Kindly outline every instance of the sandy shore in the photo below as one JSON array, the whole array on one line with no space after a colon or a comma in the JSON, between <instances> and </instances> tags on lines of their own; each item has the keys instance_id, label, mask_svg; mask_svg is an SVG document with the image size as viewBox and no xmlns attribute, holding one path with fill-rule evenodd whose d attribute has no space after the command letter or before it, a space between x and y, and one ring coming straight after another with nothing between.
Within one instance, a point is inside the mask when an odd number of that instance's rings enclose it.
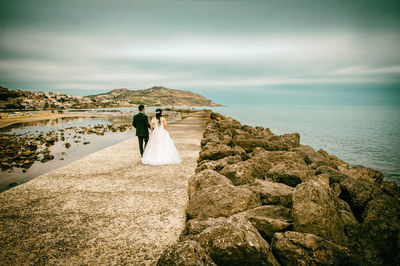
<instances>
[{"instance_id":1,"label":"sandy shore","mask_svg":"<svg viewBox=\"0 0 400 266\"><path fill-rule=\"evenodd\" d=\"M22 115L16 116L12 116L0 118L0 128L5 127L11 125L15 123L28 122L53 119L68 117L107 117L112 115L110 114L97 114L69 113L61 113L41 112L37 112L39 113L35 113L30 116Z\"/></svg>"},{"instance_id":2,"label":"sandy shore","mask_svg":"<svg viewBox=\"0 0 400 266\"><path fill-rule=\"evenodd\" d=\"M207 118L205 113L199 112L185 119L175 122L169 126L169 132L173 138L183 160L182 164L156 167L141 164L136 136L130 139L92 154L71 164L38 177L24 184L6 191L0 194L0 247L0 264L88 264L116 264L151 265L155 263L165 248L176 241L184 226L187 201L187 180L194 173L202 136Z\"/></svg>"}]
</instances>

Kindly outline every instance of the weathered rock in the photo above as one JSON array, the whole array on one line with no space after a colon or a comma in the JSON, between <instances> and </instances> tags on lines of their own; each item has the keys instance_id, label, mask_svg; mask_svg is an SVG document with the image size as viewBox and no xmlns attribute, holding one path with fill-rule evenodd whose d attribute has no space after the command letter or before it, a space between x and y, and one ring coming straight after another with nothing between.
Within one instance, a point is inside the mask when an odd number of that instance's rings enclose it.
<instances>
[{"instance_id":1,"label":"weathered rock","mask_svg":"<svg viewBox=\"0 0 400 266\"><path fill-rule=\"evenodd\" d=\"M341 187L339 183L331 183L331 185L330 186L333 193L336 198L340 198L339 197L341 193Z\"/></svg>"},{"instance_id":2,"label":"weathered rock","mask_svg":"<svg viewBox=\"0 0 400 266\"><path fill-rule=\"evenodd\" d=\"M275 152L268 152L260 153L249 160L249 161L264 165L269 166L268 170L264 173L264 177L272 180L278 182L294 187L303 181L310 177L314 175L314 171L305 164L301 157L297 154L293 152L273 151Z\"/></svg>"},{"instance_id":3,"label":"weathered rock","mask_svg":"<svg viewBox=\"0 0 400 266\"><path fill-rule=\"evenodd\" d=\"M222 137L222 138L220 142L221 144L225 144L226 145L231 146L232 138L232 137L225 135L223 136Z\"/></svg>"},{"instance_id":4,"label":"weathered rock","mask_svg":"<svg viewBox=\"0 0 400 266\"><path fill-rule=\"evenodd\" d=\"M292 206L292 200L293 188L284 184L270 181L266 180L255 180L252 185L252 189L258 193L259 193L261 201L263 205L270 205L268 204L279 205L291 208Z\"/></svg>"},{"instance_id":5,"label":"weathered rock","mask_svg":"<svg viewBox=\"0 0 400 266\"><path fill-rule=\"evenodd\" d=\"M279 136L272 136L268 138L234 138L232 141L233 146L239 146L243 148L246 152L250 152L254 150L254 148L259 147L263 148L270 151L278 151L289 150L295 148L299 146L299 136L298 132L293 134L287 134Z\"/></svg>"},{"instance_id":6,"label":"weathered rock","mask_svg":"<svg viewBox=\"0 0 400 266\"><path fill-rule=\"evenodd\" d=\"M337 202L339 214L342 222L344 226L351 224L358 224L358 222L353 213L348 203L343 200L339 199L337 199Z\"/></svg>"},{"instance_id":7,"label":"weathered rock","mask_svg":"<svg viewBox=\"0 0 400 266\"><path fill-rule=\"evenodd\" d=\"M371 180L362 178L356 178L349 176L340 183L341 187L341 191L340 198L346 201L350 206L354 214L358 221L362 221L362 214L364 211L366 204L376 196L381 193L381 189L374 184Z\"/></svg>"},{"instance_id":8,"label":"weathered rock","mask_svg":"<svg viewBox=\"0 0 400 266\"><path fill-rule=\"evenodd\" d=\"M246 160L250 158L249 157L245 150L239 146L234 146L232 150L235 155L239 155L240 156L242 160Z\"/></svg>"},{"instance_id":9,"label":"weathered rock","mask_svg":"<svg viewBox=\"0 0 400 266\"><path fill-rule=\"evenodd\" d=\"M207 252L217 265L279 265L272 253L270 249L267 241L265 241L251 223L242 217L234 217L228 219L220 225L213 226L206 229L193 237Z\"/></svg>"},{"instance_id":10,"label":"weathered rock","mask_svg":"<svg viewBox=\"0 0 400 266\"><path fill-rule=\"evenodd\" d=\"M309 179L296 187L293 193L293 207L294 229L296 231L307 233L312 233L316 235L341 244L347 241L345 234L343 224L338 209L338 203L329 186L329 177L326 175L319 175Z\"/></svg>"},{"instance_id":11,"label":"weathered rock","mask_svg":"<svg viewBox=\"0 0 400 266\"><path fill-rule=\"evenodd\" d=\"M271 246L276 257L281 264L290 266L293 265L350 265L353 260L352 256L348 248L336 244L323 238L317 236L313 234L304 233L289 231L282 233L276 233L272 240Z\"/></svg>"},{"instance_id":12,"label":"weathered rock","mask_svg":"<svg viewBox=\"0 0 400 266\"><path fill-rule=\"evenodd\" d=\"M362 216L364 222L368 221L383 220L387 221L391 221L400 225L400 200L385 193L381 193L375 197L375 198L368 202Z\"/></svg>"},{"instance_id":13,"label":"weathered rock","mask_svg":"<svg viewBox=\"0 0 400 266\"><path fill-rule=\"evenodd\" d=\"M320 167L321 166L327 166L332 168L336 170L338 169L338 167L336 163L338 159L335 157L330 157L326 152L321 149L316 152L315 151L312 147L304 145L300 145L299 147L292 150L294 152L295 152L301 156L305 162L309 165L314 169L316 169Z\"/></svg>"},{"instance_id":14,"label":"weathered rock","mask_svg":"<svg viewBox=\"0 0 400 266\"><path fill-rule=\"evenodd\" d=\"M204 170L190 178L188 187L189 195L188 216L194 218L209 218L207 217L229 216L233 214L247 209L256 207L262 205L257 194L247 188L238 186L238 187L233 186L229 179L213 170Z\"/></svg>"},{"instance_id":15,"label":"weathered rock","mask_svg":"<svg viewBox=\"0 0 400 266\"><path fill-rule=\"evenodd\" d=\"M256 207L261 205L258 195L246 188L229 184L221 184L212 186L198 190L190 196L187 212L188 217L193 218L205 219L211 217L213 218L221 216L227 217L239 212Z\"/></svg>"},{"instance_id":16,"label":"weathered rock","mask_svg":"<svg viewBox=\"0 0 400 266\"><path fill-rule=\"evenodd\" d=\"M186 222L186 226L185 231L186 229L186 234L193 234L191 235L197 234L201 232L209 227L219 225L223 223L228 218L224 217L219 217L217 218L208 218L204 220L195 219L191 219Z\"/></svg>"},{"instance_id":17,"label":"weathered rock","mask_svg":"<svg viewBox=\"0 0 400 266\"><path fill-rule=\"evenodd\" d=\"M277 182L283 183L291 186L295 186L314 174L314 171L306 165L300 156L293 152L275 151L271 152L261 148L258 148L248 156L251 158L246 161L240 162L236 164L229 165L220 172L230 178L234 184L243 184L248 183L256 179L262 179L267 178Z\"/></svg>"},{"instance_id":18,"label":"weathered rock","mask_svg":"<svg viewBox=\"0 0 400 266\"><path fill-rule=\"evenodd\" d=\"M233 142L233 138L238 139L250 139L254 137L248 132L244 130L240 129L232 129L224 131L224 134L230 135Z\"/></svg>"},{"instance_id":19,"label":"weathered rock","mask_svg":"<svg viewBox=\"0 0 400 266\"><path fill-rule=\"evenodd\" d=\"M381 184L383 180L383 176L381 172L379 171L364 167L365 166L355 165L357 166L353 166L349 169L347 169L343 171L346 175L351 176L358 179L363 178L361 179L366 179L373 183L375 183L379 185Z\"/></svg>"},{"instance_id":20,"label":"weathered rock","mask_svg":"<svg viewBox=\"0 0 400 266\"><path fill-rule=\"evenodd\" d=\"M200 172L204 170L213 170L219 172L226 166L230 164L236 163L241 161L243 159L238 155L233 155L235 156L230 156L217 160L204 160L199 163L198 166L195 171L196 173Z\"/></svg>"},{"instance_id":21,"label":"weathered rock","mask_svg":"<svg viewBox=\"0 0 400 266\"><path fill-rule=\"evenodd\" d=\"M226 185L232 185L232 182L224 176L215 171L211 170L204 170L190 177L188 184L188 188L189 200L193 197L195 193L199 192L204 189L207 189L213 186Z\"/></svg>"},{"instance_id":22,"label":"weathered rock","mask_svg":"<svg viewBox=\"0 0 400 266\"><path fill-rule=\"evenodd\" d=\"M241 125L238 121L231 118L227 118L227 119L219 121L215 124L222 130L234 128L238 128L237 129L241 128Z\"/></svg>"},{"instance_id":23,"label":"weathered rock","mask_svg":"<svg viewBox=\"0 0 400 266\"><path fill-rule=\"evenodd\" d=\"M348 246L354 254L359 254L362 258L360 265L400 265L400 224L391 221L379 220L373 221L366 221L362 223L350 225L346 227L346 233L350 239Z\"/></svg>"},{"instance_id":24,"label":"weathered rock","mask_svg":"<svg viewBox=\"0 0 400 266\"><path fill-rule=\"evenodd\" d=\"M191 240L186 240L177 243L167 248L163 253L156 264L160 266L165 265L196 265L200 266L207 265L216 265L201 246L195 241Z\"/></svg>"},{"instance_id":25,"label":"weathered rock","mask_svg":"<svg viewBox=\"0 0 400 266\"><path fill-rule=\"evenodd\" d=\"M334 183L338 183L342 181L346 178L348 177L348 176L337 170L325 165L318 167L315 172L316 175L322 174L326 174L329 176L329 180L331 184Z\"/></svg>"},{"instance_id":26,"label":"weathered rock","mask_svg":"<svg viewBox=\"0 0 400 266\"><path fill-rule=\"evenodd\" d=\"M292 213L291 209L286 208L279 206L269 205L265 205L233 215L236 216L240 216L250 221L263 237L269 241L273 238L274 233L279 232L286 231L291 229L293 224Z\"/></svg>"},{"instance_id":27,"label":"weathered rock","mask_svg":"<svg viewBox=\"0 0 400 266\"><path fill-rule=\"evenodd\" d=\"M400 200L400 186L399 186L393 181L382 181L381 186L382 191L383 191L391 196L396 198Z\"/></svg>"},{"instance_id":28,"label":"weathered rock","mask_svg":"<svg viewBox=\"0 0 400 266\"><path fill-rule=\"evenodd\" d=\"M46 162L54 159L54 156L49 154L45 154L43 158L41 160L42 163L45 163Z\"/></svg>"},{"instance_id":29,"label":"weathered rock","mask_svg":"<svg viewBox=\"0 0 400 266\"><path fill-rule=\"evenodd\" d=\"M223 175L230 179L234 185L240 185L250 183L256 178L262 178L263 176L258 174L259 173L252 163L249 161L242 161L237 163L228 165L223 168L220 172Z\"/></svg>"},{"instance_id":30,"label":"weathered rock","mask_svg":"<svg viewBox=\"0 0 400 266\"><path fill-rule=\"evenodd\" d=\"M202 147L206 145L207 143L212 142L216 143L220 143L220 135L217 133L210 133L203 137L203 139L201 141L201 145Z\"/></svg>"},{"instance_id":31,"label":"weathered rock","mask_svg":"<svg viewBox=\"0 0 400 266\"><path fill-rule=\"evenodd\" d=\"M228 156L234 155L234 153L231 147L223 144L222 144L217 145L217 146L202 150L199 155L199 161L206 160L216 160L221 159Z\"/></svg>"}]
</instances>

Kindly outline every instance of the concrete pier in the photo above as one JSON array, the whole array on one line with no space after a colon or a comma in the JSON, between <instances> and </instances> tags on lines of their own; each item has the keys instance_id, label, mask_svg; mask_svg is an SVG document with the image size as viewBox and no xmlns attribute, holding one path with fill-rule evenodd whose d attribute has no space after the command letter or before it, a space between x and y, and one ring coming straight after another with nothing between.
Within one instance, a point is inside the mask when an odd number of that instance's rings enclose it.
<instances>
[{"instance_id":1,"label":"concrete pier","mask_svg":"<svg viewBox=\"0 0 400 266\"><path fill-rule=\"evenodd\" d=\"M153 265L166 247L176 241L184 226L187 201L187 180L194 172L200 148L200 142L208 116L207 112L198 112L189 117L169 125L168 130L176 145L183 161L180 165L150 166L141 164L137 140L135 136L125 141L92 154L66 166L40 176L28 182L0 194L0 264L5 265L47 264L68 265L120 264L143 265Z\"/></svg>"}]
</instances>

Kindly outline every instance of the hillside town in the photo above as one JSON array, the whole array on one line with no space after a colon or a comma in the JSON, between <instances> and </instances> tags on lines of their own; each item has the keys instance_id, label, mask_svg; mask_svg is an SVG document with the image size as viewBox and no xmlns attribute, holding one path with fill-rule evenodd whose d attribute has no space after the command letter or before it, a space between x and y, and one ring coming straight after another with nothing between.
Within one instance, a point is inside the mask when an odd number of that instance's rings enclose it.
<instances>
[{"instance_id":1,"label":"hillside town","mask_svg":"<svg viewBox=\"0 0 400 266\"><path fill-rule=\"evenodd\" d=\"M135 105L124 100L117 100L100 97L93 98L89 97L75 96L54 92L32 91L26 91L18 89L12 90L4 87L0 87L0 109L4 111L9 110L24 110L28 111L45 110L79 109L105 107L122 107L131 106Z\"/></svg>"}]
</instances>

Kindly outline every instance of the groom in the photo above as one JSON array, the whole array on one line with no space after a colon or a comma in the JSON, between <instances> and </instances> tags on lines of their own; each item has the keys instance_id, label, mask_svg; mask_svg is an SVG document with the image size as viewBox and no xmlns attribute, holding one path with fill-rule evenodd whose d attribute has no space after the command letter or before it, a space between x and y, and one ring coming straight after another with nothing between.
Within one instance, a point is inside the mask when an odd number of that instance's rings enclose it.
<instances>
[{"instance_id":1,"label":"groom","mask_svg":"<svg viewBox=\"0 0 400 266\"><path fill-rule=\"evenodd\" d=\"M136 129L136 136L138 136L139 144L139 148L141 156L143 156L144 149L146 147L149 137L149 133L148 128L150 128L147 115L145 113L145 109L144 105L139 105L138 110L139 108L139 113L134 116L132 124ZM143 146L143 140L144 142L144 148Z\"/></svg>"}]
</instances>

